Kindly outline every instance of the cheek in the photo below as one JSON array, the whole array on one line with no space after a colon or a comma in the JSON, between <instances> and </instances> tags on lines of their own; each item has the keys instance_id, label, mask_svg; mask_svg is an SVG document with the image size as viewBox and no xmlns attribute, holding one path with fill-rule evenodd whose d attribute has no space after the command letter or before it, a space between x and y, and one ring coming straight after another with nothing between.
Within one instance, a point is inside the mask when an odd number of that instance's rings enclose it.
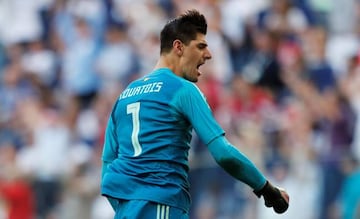
<instances>
[{"instance_id":1,"label":"cheek","mask_svg":"<svg viewBox=\"0 0 360 219\"><path fill-rule=\"evenodd\" d=\"M196 68L198 64L199 60L199 56L198 56L194 54L193 56L192 54L191 58L190 56L187 63L189 68Z\"/></svg>"},{"instance_id":2,"label":"cheek","mask_svg":"<svg viewBox=\"0 0 360 219\"><path fill-rule=\"evenodd\" d=\"M189 64L190 63L197 63L199 59L200 59L202 54L198 51L200 50L192 49L191 50L187 50L185 54L184 54Z\"/></svg>"}]
</instances>

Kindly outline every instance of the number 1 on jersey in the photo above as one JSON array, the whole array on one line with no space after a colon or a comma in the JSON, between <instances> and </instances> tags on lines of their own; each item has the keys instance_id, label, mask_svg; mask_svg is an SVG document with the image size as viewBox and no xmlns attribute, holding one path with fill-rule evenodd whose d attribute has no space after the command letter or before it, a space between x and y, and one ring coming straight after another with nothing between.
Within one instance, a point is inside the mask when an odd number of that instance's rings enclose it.
<instances>
[{"instance_id":1,"label":"number 1 on jersey","mask_svg":"<svg viewBox=\"0 0 360 219\"><path fill-rule=\"evenodd\" d=\"M131 137L132 143L134 150L134 156L137 156L141 154L142 150L141 146L139 142L138 136L140 128L139 114L140 110L140 102L134 102L136 103L128 104L127 107L127 114L132 114L132 118L133 128Z\"/></svg>"}]
</instances>

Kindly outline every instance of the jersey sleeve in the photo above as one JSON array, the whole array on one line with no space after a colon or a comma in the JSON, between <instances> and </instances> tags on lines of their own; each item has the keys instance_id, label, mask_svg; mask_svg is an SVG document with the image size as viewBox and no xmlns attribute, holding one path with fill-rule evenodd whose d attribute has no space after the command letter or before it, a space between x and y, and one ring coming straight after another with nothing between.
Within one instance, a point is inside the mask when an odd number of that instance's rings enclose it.
<instances>
[{"instance_id":1,"label":"jersey sleeve","mask_svg":"<svg viewBox=\"0 0 360 219\"><path fill-rule=\"evenodd\" d=\"M188 119L203 142L208 146L209 150L216 161L221 167L231 175L256 190L262 188L266 182L266 178L254 164L248 158L232 145L227 140L224 135L225 133L215 119L209 106L205 98L199 89L194 85L190 84L185 87L187 88L180 91L177 97L178 108Z\"/></svg>"},{"instance_id":2,"label":"jersey sleeve","mask_svg":"<svg viewBox=\"0 0 360 219\"><path fill-rule=\"evenodd\" d=\"M204 144L208 144L217 137L225 134L224 130L223 130L215 119L205 97L196 85L191 83L186 83L178 92L175 103L178 110L185 115Z\"/></svg>"},{"instance_id":3,"label":"jersey sleeve","mask_svg":"<svg viewBox=\"0 0 360 219\"><path fill-rule=\"evenodd\" d=\"M208 149L218 164L227 172L232 176L248 185L255 190L260 190L266 184L266 179L264 175L246 155L242 153L234 146L229 142L228 143L227 139L223 136L217 138L208 145Z\"/></svg>"},{"instance_id":4,"label":"jersey sleeve","mask_svg":"<svg viewBox=\"0 0 360 219\"><path fill-rule=\"evenodd\" d=\"M107 173L109 164L111 164L111 162L117 158L118 144L116 136L114 120L113 115L113 111L110 117L109 115L109 117L105 133L105 137L103 149L102 154L102 167L101 174L103 180L105 174ZM116 104L114 108L115 110L116 106Z\"/></svg>"},{"instance_id":5,"label":"jersey sleeve","mask_svg":"<svg viewBox=\"0 0 360 219\"><path fill-rule=\"evenodd\" d=\"M115 127L115 121L113 117L113 114L117 104L116 104L111 115L109 118L106 129L105 134L104 145L102 155L102 160L106 162L112 162L117 157L118 145Z\"/></svg>"}]
</instances>

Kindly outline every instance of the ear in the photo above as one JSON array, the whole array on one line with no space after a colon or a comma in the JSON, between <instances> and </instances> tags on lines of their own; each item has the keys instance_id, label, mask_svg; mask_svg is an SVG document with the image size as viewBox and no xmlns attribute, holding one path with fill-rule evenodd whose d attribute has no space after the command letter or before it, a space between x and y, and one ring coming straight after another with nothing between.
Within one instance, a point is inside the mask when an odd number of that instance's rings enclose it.
<instances>
[{"instance_id":1,"label":"ear","mask_svg":"<svg viewBox=\"0 0 360 219\"><path fill-rule=\"evenodd\" d=\"M183 48L184 50L183 43L179 40L177 39L173 41L173 47L175 54L178 54L176 55L181 56L183 53Z\"/></svg>"}]
</instances>

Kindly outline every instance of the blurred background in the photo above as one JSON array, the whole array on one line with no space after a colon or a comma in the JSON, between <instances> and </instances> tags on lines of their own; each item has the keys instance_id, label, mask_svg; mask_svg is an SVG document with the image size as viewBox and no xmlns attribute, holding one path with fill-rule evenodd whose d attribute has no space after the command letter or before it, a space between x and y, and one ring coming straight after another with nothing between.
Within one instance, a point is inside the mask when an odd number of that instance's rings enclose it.
<instances>
[{"instance_id":1,"label":"blurred background","mask_svg":"<svg viewBox=\"0 0 360 219\"><path fill-rule=\"evenodd\" d=\"M360 122L357 118L360 112L360 0L354 0L144 0L0 0L0 219L109 219L114 216L111 207L99 193L102 145L107 118L116 98L129 81L151 71L159 55L159 32L167 20L190 8L195 8L206 15L208 20L207 38L213 59L201 68L203 74L198 84L205 95L218 121L227 132L227 137L262 170L273 183L287 189L290 195L290 208L284 215L277 215L263 205L263 201L255 197L250 188L232 178L217 166L200 140L194 135L190 157L193 205L191 212L191 219L270 219L274 218L301 219L360 219L360 175L358 162L360 158Z\"/></svg>"}]
</instances>

